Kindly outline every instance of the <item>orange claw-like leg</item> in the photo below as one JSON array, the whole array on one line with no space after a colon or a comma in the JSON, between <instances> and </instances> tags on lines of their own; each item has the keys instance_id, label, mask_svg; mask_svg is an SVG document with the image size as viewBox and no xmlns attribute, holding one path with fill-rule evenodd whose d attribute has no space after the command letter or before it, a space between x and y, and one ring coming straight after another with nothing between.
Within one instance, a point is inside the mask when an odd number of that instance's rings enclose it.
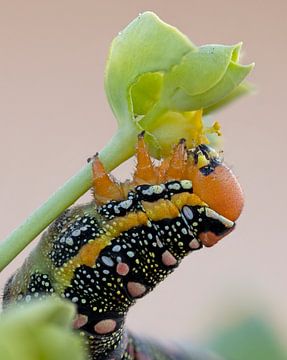
<instances>
[{"instance_id":1,"label":"orange claw-like leg","mask_svg":"<svg viewBox=\"0 0 287 360\"><path fill-rule=\"evenodd\" d=\"M142 183L155 184L157 181L157 176L155 168L153 164L150 156L147 149L146 145L144 141L144 133L142 133L138 136L138 140L136 154L137 161L136 168L133 178L135 184L144 184Z\"/></svg>"},{"instance_id":2,"label":"orange claw-like leg","mask_svg":"<svg viewBox=\"0 0 287 360\"><path fill-rule=\"evenodd\" d=\"M173 153L171 157L169 168L167 170L166 175L167 173L167 178L176 180L178 179L182 179L185 171L187 155L186 144L185 139L181 139L179 143L175 148Z\"/></svg>"},{"instance_id":3,"label":"orange claw-like leg","mask_svg":"<svg viewBox=\"0 0 287 360\"><path fill-rule=\"evenodd\" d=\"M103 165L96 155L93 164L93 183L94 195L95 199L98 204L102 204L112 199L115 200L119 200L123 198L123 192L121 186L112 180L105 170Z\"/></svg>"}]
</instances>

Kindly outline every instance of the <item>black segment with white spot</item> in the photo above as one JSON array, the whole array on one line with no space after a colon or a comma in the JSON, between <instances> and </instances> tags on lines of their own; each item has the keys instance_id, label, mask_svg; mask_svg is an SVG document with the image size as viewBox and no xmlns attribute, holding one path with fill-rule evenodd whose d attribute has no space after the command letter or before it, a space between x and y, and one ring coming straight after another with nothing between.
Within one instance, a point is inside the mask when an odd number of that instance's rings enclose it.
<instances>
[{"instance_id":1,"label":"black segment with white spot","mask_svg":"<svg viewBox=\"0 0 287 360\"><path fill-rule=\"evenodd\" d=\"M48 275L37 272L36 272L32 274L31 274L28 285L27 290L24 295L23 293L18 294L16 301L22 301L29 302L34 299L38 300L42 299L48 295L50 295L54 292L54 288L53 288L50 280Z\"/></svg>"},{"instance_id":2,"label":"black segment with white spot","mask_svg":"<svg viewBox=\"0 0 287 360\"><path fill-rule=\"evenodd\" d=\"M189 245L190 241L194 239L193 227L188 224L185 220L183 216L179 216L179 217L171 219L163 219L157 222L158 233L160 238L164 245L164 247L168 249L175 258L179 261L184 257L192 250Z\"/></svg>"},{"instance_id":3,"label":"black segment with white spot","mask_svg":"<svg viewBox=\"0 0 287 360\"><path fill-rule=\"evenodd\" d=\"M184 180L180 181L171 181L165 184L166 186L167 191L166 192L166 198L169 199L170 199L172 195L181 193L186 192L191 193L193 192L192 183L190 180Z\"/></svg>"},{"instance_id":4,"label":"black segment with white spot","mask_svg":"<svg viewBox=\"0 0 287 360\"><path fill-rule=\"evenodd\" d=\"M135 190L138 196L138 201L147 201L151 202L156 201L165 197L166 191L166 189L165 184L160 184L154 185L144 184L136 187Z\"/></svg>"},{"instance_id":5,"label":"black segment with white spot","mask_svg":"<svg viewBox=\"0 0 287 360\"><path fill-rule=\"evenodd\" d=\"M75 222L71 223L63 233L60 232L54 239L52 248L49 254L50 259L51 259L56 267L60 267L66 262L77 254L83 245L99 236L104 231L100 227L96 219L93 217L87 215L77 218Z\"/></svg>"},{"instance_id":6,"label":"black segment with white spot","mask_svg":"<svg viewBox=\"0 0 287 360\"><path fill-rule=\"evenodd\" d=\"M110 220L116 217L121 217L126 215L127 213L132 212L138 210L138 205L139 205L138 201L137 196L134 192L130 191L128 195L126 200L119 201L115 201L113 200L99 207L98 210L99 214L106 218L106 219Z\"/></svg>"},{"instance_id":7,"label":"black segment with white spot","mask_svg":"<svg viewBox=\"0 0 287 360\"><path fill-rule=\"evenodd\" d=\"M189 180L183 180L179 181L175 180L174 181L170 181L164 184L150 185L146 184L142 185L136 187L135 190L138 196L138 201L144 201L153 202L162 199L170 199L172 195L181 193L185 192L192 193L193 191L192 186L192 182Z\"/></svg>"}]
</instances>

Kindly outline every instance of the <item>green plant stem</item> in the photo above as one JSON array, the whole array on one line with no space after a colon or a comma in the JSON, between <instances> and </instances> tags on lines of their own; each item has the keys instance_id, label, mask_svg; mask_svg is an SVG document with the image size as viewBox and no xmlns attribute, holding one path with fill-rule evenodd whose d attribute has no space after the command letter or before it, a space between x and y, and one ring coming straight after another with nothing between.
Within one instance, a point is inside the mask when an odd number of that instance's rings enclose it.
<instances>
[{"instance_id":1,"label":"green plant stem","mask_svg":"<svg viewBox=\"0 0 287 360\"><path fill-rule=\"evenodd\" d=\"M41 206L37 209L17 228L5 239L0 242L0 272L38 235L54 220L66 209L70 206L92 186L92 164L88 162L77 174L72 177L61 187ZM132 156L135 150L135 144L137 131L136 127L129 126L128 128L119 130L115 135L100 153L99 156L108 172L110 171L127 159Z\"/></svg>"}]
</instances>

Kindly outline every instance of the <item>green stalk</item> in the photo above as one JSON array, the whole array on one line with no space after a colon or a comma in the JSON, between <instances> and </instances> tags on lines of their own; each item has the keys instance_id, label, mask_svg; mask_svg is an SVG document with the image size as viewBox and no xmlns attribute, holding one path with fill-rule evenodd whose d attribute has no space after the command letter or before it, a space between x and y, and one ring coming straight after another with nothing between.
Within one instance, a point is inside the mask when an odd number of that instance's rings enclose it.
<instances>
[{"instance_id":1,"label":"green stalk","mask_svg":"<svg viewBox=\"0 0 287 360\"><path fill-rule=\"evenodd\" d=\"M0 242L0 272L38 235L54 220L66 209L70 206L92 186L92 164L88 162L77 174L72 177L49 198L44 204L37 209L17 228L5 239ZM129 127L118 131L115 135L100 153L99 156L108 172L112 170L124 161L133 155L135 148L135 144L137 129L130 126Z\"/></svg>"}]
</instances>

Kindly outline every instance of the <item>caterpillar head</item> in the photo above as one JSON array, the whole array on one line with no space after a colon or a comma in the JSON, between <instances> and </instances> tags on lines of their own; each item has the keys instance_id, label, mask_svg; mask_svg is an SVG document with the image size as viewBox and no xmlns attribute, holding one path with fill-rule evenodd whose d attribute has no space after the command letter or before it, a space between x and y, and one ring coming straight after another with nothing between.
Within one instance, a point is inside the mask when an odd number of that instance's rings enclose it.
<instances>
[{"instance_id":1,"label":"caterpillar head","mask_svg":"<svg viewBox=\"0 0 287 360\"><path fill-rule=\"evenodd\" d=\"M196 236L201 243L206 246L212 246L234 229L235 223L243 208L243 194L240 186L232 171L224 164L220 155L211 147L202 144L191 150L186 149L185 140L181 140L169 157L163 158L159 165L155 165L148 152L144 139L144 134L139 134L136 154L137 162L132 181L123 183L119 183L106 173L103 166L97 157L93 163L94 177L94 194L97 204L101 205L111 200L122 200L127 198L130 190L145 185L155 185L150 187L151 195L150 202L171 196L176 196L176 192L180 193L187 192L190 196L186 198L176 199L177 205L185 219L192 224ZM174 189L168 184L173 181L177 181ZM165 193L161 192L162 188L166 189Z\"/></svg>"},{"instance_id":2,"label":"caterpillar head","mask_svg":"<svg viewBox=\"0 0 287 360\"><path fill-rule=\"evenodd\" d=\"M216 151L205 145L200 145L190 152L189 159L189 167L187 164L187 178L192 181L194 193L206 204L204 212L207 219L203 222L199 232L199 238L205 246L211 246L215 244L234 229L236 221L240 215L243 207L244 202L242 190L236 178L230 169L224 163Z\"/></svg>"}]
</instances>

